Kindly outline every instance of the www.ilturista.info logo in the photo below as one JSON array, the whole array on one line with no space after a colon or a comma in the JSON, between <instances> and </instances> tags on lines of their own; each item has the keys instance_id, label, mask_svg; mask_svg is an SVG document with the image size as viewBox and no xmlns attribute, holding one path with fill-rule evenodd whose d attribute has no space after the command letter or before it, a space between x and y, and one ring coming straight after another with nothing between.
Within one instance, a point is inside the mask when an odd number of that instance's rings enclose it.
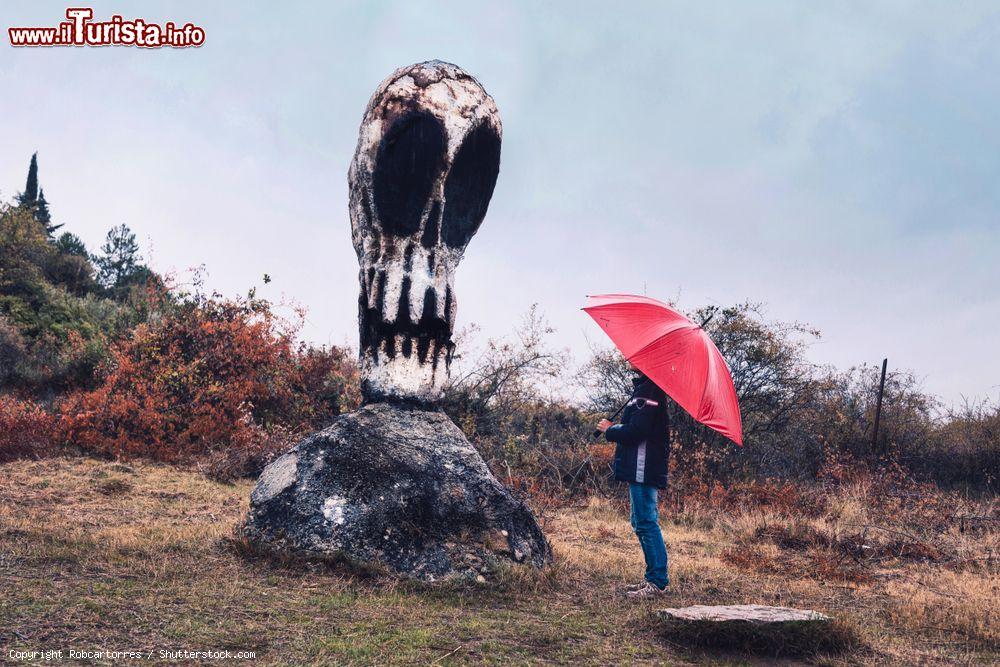
<instances>
[{"instance_id":1,"label":"www.ilturista.info logo","mask_svg":"<svg viewBox=\"0 0 1000 667\"><path fill-rule=\"evenodd\" d=\"M65 15L68 20L55 27L9 27L8 32L11 45L17 47L84 46L135 46L147 48L169 47L180 48L201 46L205 40L205 29L191 23L179 27L172 21L161 25L139 18L128 20L119 15L113 15L109 21L92 22L93 10L89 8L68 8Z\"/></svg>"}]
</instances>

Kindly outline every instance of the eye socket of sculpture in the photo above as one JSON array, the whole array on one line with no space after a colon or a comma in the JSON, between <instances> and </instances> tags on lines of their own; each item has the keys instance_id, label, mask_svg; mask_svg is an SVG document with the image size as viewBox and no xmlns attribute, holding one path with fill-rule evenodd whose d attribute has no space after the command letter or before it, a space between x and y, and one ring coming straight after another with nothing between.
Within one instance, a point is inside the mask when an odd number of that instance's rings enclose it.
<instances>
[{"instance_id":1,"label":"eye socket of sculpture","mask_svg":"<svg viewBox=\"0 0 1000 667\"><path fill-rule=\"evenodd\" d=\"M448 246L456 248L465 246L478 229L484 218L498 177L501 145L500 138L491 126L482 123L468 135L456 155L451 169L444 185L445 204L441 224L441 238Z\"/></svg>"},{"instance_id":2,"label":"eye socket of sculpture","mask_svg":"<svg viewBox=\"0 0 1000 667\"><path fill-rule=\"evenodd\" d=\"M395 236L406 236L416 233L420 226L421 216L430 194L432 185L440 170L446 144L445 132L439 121L427 112L416 112L397 119L385 134L379 148L373 175L374 200L377 215L386 233Z\"/></svg>"}]
</instances>

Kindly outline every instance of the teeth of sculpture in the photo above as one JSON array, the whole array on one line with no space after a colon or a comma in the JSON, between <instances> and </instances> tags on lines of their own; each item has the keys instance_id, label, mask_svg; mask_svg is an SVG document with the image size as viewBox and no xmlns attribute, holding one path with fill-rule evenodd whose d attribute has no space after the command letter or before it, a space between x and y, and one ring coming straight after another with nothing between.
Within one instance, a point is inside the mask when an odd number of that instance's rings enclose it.
<instances>
[{"instance_id":1,"label":"teeth of sculpture","mask_svg":"<svg viewBox=\"0 0 1000 667\"><path fill-rule=\"evenodd\" d=\"M427 277L421 272L411 274L409 300L410 310L409 308L410 322L413 324L418 324L424 307L424 302L426 295L426 288L428 285ZM434 307L433 301L430 306Z\"/></svg>"},{"instance_id":2,"label":"teeth of sculpture","mask_svg":"<svg viewBox=\"0 0 1000 667\"><path fill-rule=\"evenodd\" d=\"M382 320L387 323L395 323L397 316L400 312L399 306L404 292L404 282L409 284L409 275L396 271L390 270L385 271L386 280L384 284L384 293L382 301ZM408 298L409 285L407 285L406 293Z\"/></svg>"},{"instance_id":3,"label":"teeth of sculpture","mask_svg":"<svg viewBox=\"0 0 1000 667\"><path fill-rule=\"evenodd\" d=\"M398 70L382 84L370 101L359 134L359 142L350 171L352 236L361 267L361 296L360 303L362 389L367 401L404 399L427 403L437 399L448 377L455 313L454 274L465 248L484 218L499 169L501 125L493 100L471 76L454 65L433 61Z\"/></svg>"}]
</instances>

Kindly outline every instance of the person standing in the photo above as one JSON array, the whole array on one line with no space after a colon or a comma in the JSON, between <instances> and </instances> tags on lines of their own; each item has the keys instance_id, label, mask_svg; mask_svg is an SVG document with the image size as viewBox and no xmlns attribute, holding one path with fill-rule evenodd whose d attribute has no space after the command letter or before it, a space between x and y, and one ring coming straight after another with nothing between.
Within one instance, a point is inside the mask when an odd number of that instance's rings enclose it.
<instances>
[{"instance_id":1,"label":"person standing","mask_svg":"<svg viewBox=\"0 0 1000 667\"><path fill-rule=\"evenodd\" d=\"M616 444L613 468L615 480L628 482L631 508L631 524L642 548L646 565L645 577L642 583L630 587L626 594L633 599L652 597L664 593L669 583L667 553L658 520L658 489L666 489L668 474L669 433L669 418L666 407L666 396L660 388L635 367L631 366L634 373L632 395L622 414L621 423L615 424L607 419L602 419L597 427L605 436L607 440Z\"/></svg>"}]
</instances>

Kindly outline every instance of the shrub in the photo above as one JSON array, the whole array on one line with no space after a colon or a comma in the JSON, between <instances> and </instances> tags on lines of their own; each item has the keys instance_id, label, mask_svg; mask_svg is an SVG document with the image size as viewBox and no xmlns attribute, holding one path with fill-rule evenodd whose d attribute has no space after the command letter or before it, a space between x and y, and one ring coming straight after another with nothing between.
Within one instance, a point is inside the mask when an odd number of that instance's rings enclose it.
<instances>
[{"instance_id":1,"label":"shrub","mask_svg":"<svg viewBox=\"0 0 1000 667\"><path fill-rule=\"evenodd\" d=\"M932 431L926 443L916 444L901 449L901 456L908 466L943 484L950 485L966 485L996 493L1000 473L1000 403L984 401L967 403L958 409L949 411L944 421Z\"/></svg>"},{"instance_id":2,"label":"shrub","mask_svg":"<svg viewBox=\"0 0 1000 667\"><path fill-rule=\"evenodd\" d=\"M512 432L510 428L524 407L551 401L545 392L546 384L560 376L568 360L566 353L551 350L547 345L547 337L553 332L536 307L532 305L512 339L488 339L484 349L467 360L465 356L459 357L443 401L443 407L456 423L463 427L470 438L478 437L496 440ZM464 332L461 338L469 338L469 332ZM466 340L459 343L465 348Z\"/></svg>"},{"instance_id":3,"label":"shrub","mask_svg":"<svg viewBox=\"0 0 1000 667\"><path fill-rule=\"evenodd\" d=\"M52 415L44 410L36 403L17 399L9 395L0 395L0 463L20 458L40 456L50 451L52 446L55 421Z\"/></svg>"},{"instance_id":4,"label":"shrub","mask_svg":"<svg viewBox=\"0 0 1000 667\"><path fill-rule=\"evenodd\" d=\"M357 367L353 351L335 346L317 348L303 344L299 345L296 360L297 367L295 391L301 395L307 409L304 419L306 424L314 426L322 425L334 416L357 408L361 401Z\"/></svg>"},{"instance_id":5,"label":"shrub","mask_svg":"<svg viewBox=\"0 0 1000 667\"><path fill-rule=\"evenodd\" d=\"M74 388L90 386L94 378L94 370L105 354L105 342L136 322L136 314L144 316L148 313L129 304L121 306L94 294L97 287L86 251L79 240L66 233L55 243L49 239L46 227L33 217L30 210L0 204L0 317L3 321L0 331L0 375L5 387L44 396Z\"/></svg>"},{"instance_id":6,"label":"shrub","mask_svg":"<svg viewBox=\"0 0 1000 667\"><path fill-rule=\"evenodd\" d=\"M94 269L87 257L59 251L61 252L52 252L46 260L44 270L46 278L55 284L64 286L67 291L76 296L83 296L97 290L98 285L94 277Z\"/></svg>"},{"instance_id":7,"label":"shrub","mask_svg":"<svg viewBox=\"0 0 1000 667\"><path fill-rule=\"evenodd\" d=\"M594 424L592 416L556 396L565 393L554 383L560 380L568 361L566 352L551 350L546 341L552 331L534 305L510 339L488 339L483 350L467 359L460 359L443 401L443 409L463 430L498 475L510 484L523 490L549 495L570 495L598 490L606 486L607 468L595 463L587 441Z\"/></svg>"},{"instance_id":8,"label":"shrub","mask_svg":"<svg viewBox=\"0 0 1000 667\"><path fill-rule=\"evenodd\" d=\"M9 323L6 318L0 315L0 388L12 383L27 360L27 350L25 341L18 329Z\"/></svg>"},{"instance_id":9,"label":"shrub","mask_svg":"<svg viewBox=\"0 0 1000 667\"><path fill-rule=\"evenodd\" d=\"M274 315L269 303L251 298L230 300L196 296L170 307L155 320L136 326L128 336L112 345L97 388L73 393L61 404L60 438L94 453L117 456L144 456L174 462L210 457L218 475L253 473L288 442L288 432L323 423L356 403L356 394L343 389L356 386L356 369L346 352L335 348L317 350L294 345L295 328Z\"/></svg>"}]
</instances>

